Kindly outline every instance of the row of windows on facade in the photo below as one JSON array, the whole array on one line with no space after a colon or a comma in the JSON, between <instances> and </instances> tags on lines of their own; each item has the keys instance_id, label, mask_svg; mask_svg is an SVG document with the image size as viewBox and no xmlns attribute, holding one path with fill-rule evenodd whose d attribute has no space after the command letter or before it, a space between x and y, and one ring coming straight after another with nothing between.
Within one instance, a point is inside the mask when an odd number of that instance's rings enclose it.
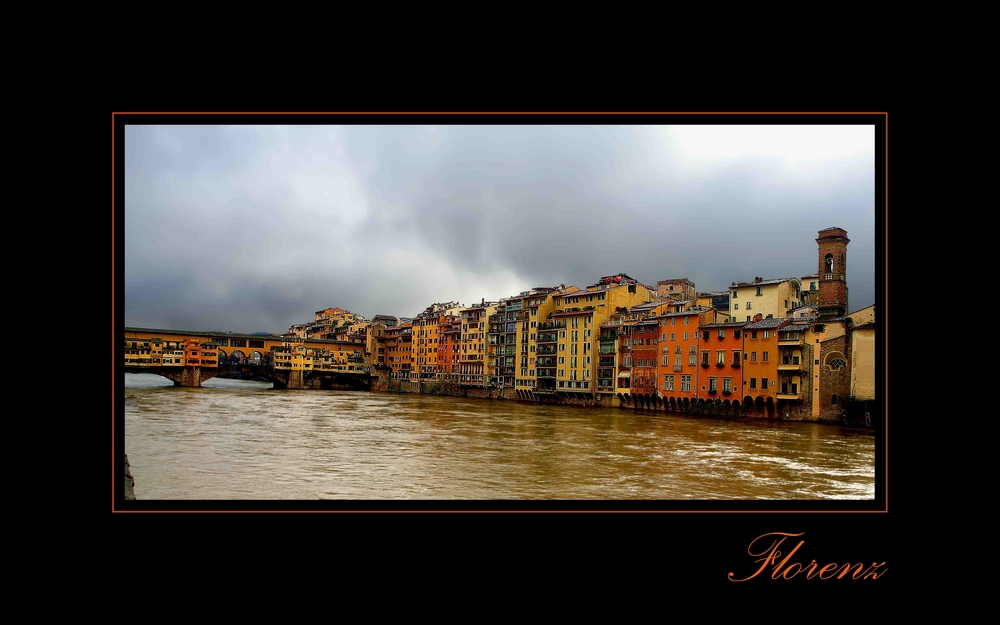
<instances>
[{"instance_id":1,"label":"row of windows on facade","mask_svg":"<svg viewBox=\"0 0 1000 625\"><path fill-rule=\"evenodd\" d=\"M680 375L681 386L679 390L682 392L691 392L692 375ZM666 374L664 377L663 387L665 391L675 391L675 375ZM733 388L732 383L732 378L723 378L723 386L722 390L725 392L732 392ZM708 378L709 383L708 390L713 391L718 391L718 378ZM750 385L749 389L757 389L757 378L752 377L743 383ZM767 389L769 381L767 377L761 377L761 389ZM776 384L772 380L771 385Z\"/></svg>"}]
</instances>

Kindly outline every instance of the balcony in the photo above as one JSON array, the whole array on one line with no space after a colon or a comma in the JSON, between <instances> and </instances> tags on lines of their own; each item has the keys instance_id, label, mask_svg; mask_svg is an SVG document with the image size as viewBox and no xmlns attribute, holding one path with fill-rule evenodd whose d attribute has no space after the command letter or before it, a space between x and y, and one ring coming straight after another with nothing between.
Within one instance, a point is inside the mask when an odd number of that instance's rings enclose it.
<instances>
[{"instance_id":1,"label":"balcony","mask_svg":"<svg viewBox=\"0 0 1000 625\"><path fill-rule=\"evenodd\" d=\"M784 393L780 392L776 394L776 398L780 400L802 400L802 393Z\"/></svg>"},{"instance_id":2,"label":"balcony","mask_svg":"<svg viewBox=\"0 0 1000 625\"><path fill-rule=\"evenodd\" d=\"M796 339L785 339L779 338L778 343L779 347L788 346L801 346L804 344L804 340L802 338Z\"/></svg>"},{"instance_id":3,"label":"balcony","mask_svg":"<svg viewBox=\"0 0 1000 625\"><path fill-rule=\"evenodd\" d=\"M683 366L681 365L673 365L673 371L675 372L679 372L683 370Z\"/></svg>"},{"instance_id":4,"label":"balcony","mask_svg":"<svg viewBox=\"0 0 1000 625\"><path fill-rule=\"evenodd\" d=\"M778 370L792 370L792 371L804 369L800 362L800 357L793 357L791 358L783 358L781 362L778 365Z\"/></svg>"},{"instance_id":5,"label":"balcony","mask_svg":"<svg viewBox=\"0 0 1000 625\"><path fill-rule=\"evenodd\" d=\"M560 323L549 321L538 323L537 330L562 329L566 329L566 322Z\"/></svg>"}]
</instances>

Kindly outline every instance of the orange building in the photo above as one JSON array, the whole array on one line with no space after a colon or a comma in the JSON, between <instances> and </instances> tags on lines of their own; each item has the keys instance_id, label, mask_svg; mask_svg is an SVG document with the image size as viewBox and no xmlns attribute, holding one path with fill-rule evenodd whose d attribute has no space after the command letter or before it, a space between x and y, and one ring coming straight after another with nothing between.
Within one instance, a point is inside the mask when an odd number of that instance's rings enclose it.
<instances>
[{"instance_id":1,"label":"orange building","mask_svg":"<svg viewBox=\"0 0 1000 625\"><path fill-rule=\"evenodd\" d=\"M659 322L660 339L658 344L660 357L658 361L657 388L660 396L670 409L683 409L697 401L700 372L699 360L700 340L699 326L716 322L716 311L712 309L696 309L668 313L655 317Z\"/></svg>"},{"instance_id":2,"label":"orange building","mask_svg":"<svg viewBox=\"0 0 1000 625\"><path fill-rule=\"evenodd\" d=\"M445 316L438 329L437 370L437 376L449 380L458 381L461 348L461 335L462 327L461 316Z\"/></svg>"},{"instance_id":3,"label":"orange building","mask_svg":"<svg viewBox=\"0 0 1000 625\"><path fill-rule=\"evenodd\" d=\"M657 319L649 319L635 322L632 326L625 326L631 330L630 342L631 346L631 381L632 393L653 395L656 391L658 339L659 333L659 323Z\"/></svg>"},{"instance_id":4,"label":"orange building","mask_svg":"<svg viewBox=\"0 0 1000 625\"><path fill-rule=\"evenodd\" d=\"M774 416L775 406L778 393L778 366L780 361L779 350L779 329L791 324L792 318L765 318L744 325L743 332L744 348L744 382L742 393L744 407L748 409L751 404L756 413Z\"/></svg>"},{"instance_id":5,"label":"orange building","mask_svg":"<svg viewBox=\"0 0 1000 625\"><path fill-rule=\"evenodd\" d=\"M741 404L743 381L743 327L747 323L721 323L700 325L699 364L701 371L699 378L698 397L707 401L719 400L723 405Z\"/></svg>"}]
</instances>

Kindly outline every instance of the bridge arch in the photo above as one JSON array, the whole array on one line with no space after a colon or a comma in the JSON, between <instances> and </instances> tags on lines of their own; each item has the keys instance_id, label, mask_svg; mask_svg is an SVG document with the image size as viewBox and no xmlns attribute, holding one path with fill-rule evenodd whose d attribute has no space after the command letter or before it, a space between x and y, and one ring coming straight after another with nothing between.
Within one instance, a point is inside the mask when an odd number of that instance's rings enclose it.
<instances>
[{"instance_id":1,"label":"bridge arch","mask_svg":"<svg viewBox=\"0 0 1000 625\"><path fill-rule=\"evenodd\" d=\"M246 362L247 358L246 354L242 351L237 349L232 352L228 357L228 361L234 364L238 364Z\"/></svg>"}]
</instances>

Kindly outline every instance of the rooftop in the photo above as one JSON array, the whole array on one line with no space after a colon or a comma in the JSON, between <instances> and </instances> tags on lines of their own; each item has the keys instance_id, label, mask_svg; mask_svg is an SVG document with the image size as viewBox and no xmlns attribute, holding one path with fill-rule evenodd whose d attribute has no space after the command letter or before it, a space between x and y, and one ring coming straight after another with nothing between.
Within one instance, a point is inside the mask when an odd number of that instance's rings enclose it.
<instances>
[{"instance_id":1,"label":"rooftop","mask_svg":"<svg viewBox=\"0 0 1000 625\"><path fill-rule=\"evenodd\" d=\"M733 283L732 287L738 288L779 284L793 280L799 283L799 279L794 277L782 278L748 282Z\"/></svg>"},{"instance_id":2,"label":"rooftop","mask_svg":"<svg viewBox=\"0 0 1000 625\"><path fill-rule=\"evenodd\" d=\"M704 329L712 329L716 328L720 329L729 328L741 328L748 324L748 322L726 322L722 323L703 324L698 327Z\"/></svg>"},{"instance_id":3,"label":"rooftop","mask_svg":"<svg viewBox=\"0 0 1000 625\"><path fill-rule=\"evenodd\" d=\"M743 328L747 330L770 329L774 329L782 326L790 322L791 318L766 318L759 321L745 324Z\"/></svg>"},{"instance_id":4,"label":"rooftop","mask_svg":"<svg viewBox=\"0 0 1000 625\"><path fill-rule=\"evenodd\" d=\"M690 310L664 313L654 318L676 317L683 316L695 315L713 310L714 309L708 308L696 308Z\"/></svg>"}]
</instances>

